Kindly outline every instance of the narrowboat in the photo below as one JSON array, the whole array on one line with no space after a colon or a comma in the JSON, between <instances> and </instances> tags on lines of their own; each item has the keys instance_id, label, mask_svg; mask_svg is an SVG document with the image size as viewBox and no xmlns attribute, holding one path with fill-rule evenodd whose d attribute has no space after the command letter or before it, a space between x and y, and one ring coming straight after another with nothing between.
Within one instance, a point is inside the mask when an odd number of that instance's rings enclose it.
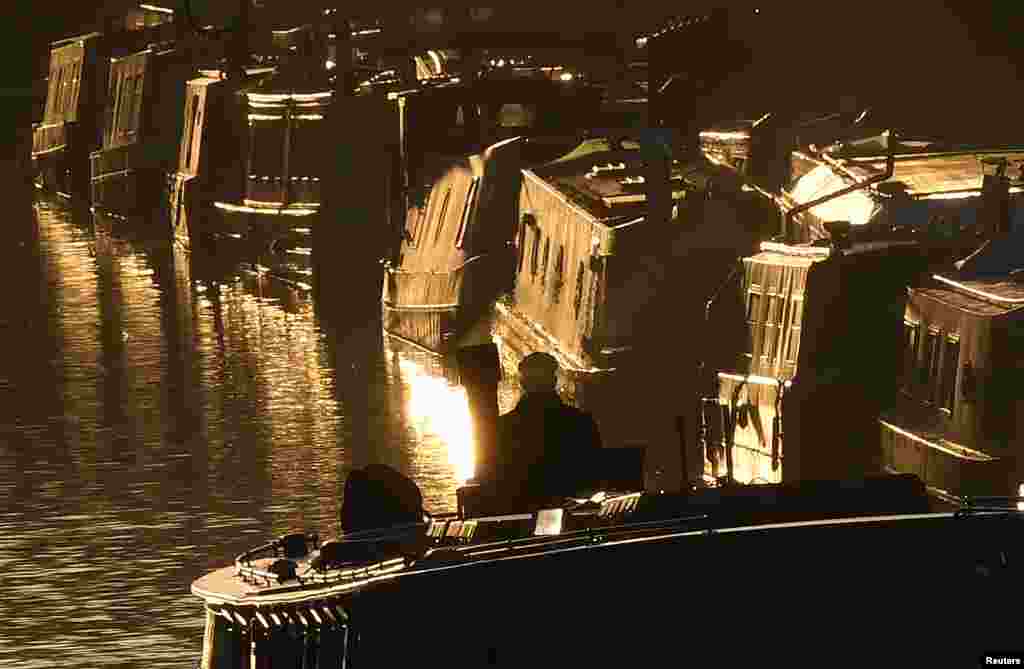
<instances>
[{"instance_id":1,"label":"narrowboat","mask_svg":"<svg viewBox=\"0 0 1024 669\"><path fill-rule=\"evenodd\" d=\"M35 181L39 187L69 196L73 193L81 195L88 192L88 156L99 147L101 134L100 115L96 112L105 99L108 62L103 36L98 32L57 41L51 44L48 88L42 122L33 125L32 158L37 176Z\"/></svg>"},{"instance_id":2,"label":"narrowboat","mask_svg":"<svg viewBox=\"0 0 1024 669\"><path fill-rule=\"evenodd\" d=\"M927 272L942 270L992 237L996 229L1009 229L1013 188L1005 178L1001 192L982 172L993 159L1003 166L1020 154L1012 147L952 147L928 140L907 141L890 133L848 138L822 149L807 148L791 151L789 183L776 196L783 224L779 241L761 243L760 252L742 260L745 345L728 368L718 368L713 390L700 402L698 443L703 446L705 474L743 481L788 481L812 476L833 477L890 470L911 471L923 477L933 495L983 494L972 486L962 490L939 476L924 477L925 441L900 443L900 468L895 467L894 431L883 428L883 438L877 437L877 418L892 406L909 404L897 391L912 359L925 354L917 334L907 323L920 321L906 295ZM701 133L709 158L741 167L756 142L749 128ZM939 375L939 353L951 359L959 338L954 332L944 338L932 333L927 366ZM953 376L929 389L928 383L920 384L920 397L951 405ZM989 490L991 494L1013 493L1014 468L1004 471L1010 480ZM786 453L802 452L799 465L786 464ZM984 458L969 448L961 453L966 458ZM834 411L841 411L841 430L836 428ZM902 353L899 328L906 329Z\"/></svg>"},{"instance_id":3,"label":"narrowboat","mask_svg":"<svg viewBox=\"0 0 1024 669\"><path fill-rule=\"evenodd\" d=\"M48 86L42 120L33 126L32 157L38 187L65 195L88 199L90 195L90 155L102 148L104 136L103 109L108 97L107 90L110 73L110 57L128 54L144 49L150 44L168 44L183 36L184 25L170 8L152 4L142 4L131 10L106 20L103 33L96 32L55 41L51 44Z\"/></svg>"},{"instance_id":4,"label":"narrowboat","mask_svg":"<svg viewBox=\"0 0 1024 669\"><path fill-rule=\"evenodd\" d=\"M506 286L511 266L507 243L513 232L522 138L512 138L490 146L483 153L452 161L431 185L425 201L407 214L407 225L397 266L386 265L382 299L384 331L390 335L409 341L430 351L443 354L456 347L489 341L491 303Z\"/></svg>"},{"instance_id":5,"label":"narrowboat","mask_svg":"<svg viewBox=\"0 0 1024 669\"><path fill-rule=\"evenodd\" d=\"M227 199L243 190L244 178L240 162L244 152L248 131L241 97L246 89L258 85L261 79L273 74L274 68L248 68L243 77L229 77L222 70L205 70L185 84L181 142L169 192L170 223L176 240L190 247L193 234L200 235L202 224L212 216L214 201Z\"/></svg>"},{"instance_id":6,"label":"narrowboat","mask_svg":"<svg viewBox=\"0 0 1024 669\"><path fill-rule=\"evenodd\" d=\"M406 188L403 236L396 257L386 261L382 300L385 331L441 355L472 341L489 342L494 300L511 285L514 261L510 246L514 239L522 167L557 155L575 143L576 128L592 120L600 105L597 89L573 83L524 79L502 82L483 80L467 85L439 87L397 97L405 130L400 177ZM447 124L448 132L439 132L438 123Z\"/></svg>"},{"instance_id":7,"label":"narrowboat","mask_svg":"<svg viewBox=\"0 0 1024 669\"><path fill-rule=\"evenodd\" d=\"M688 660L722 658L722 640L743 636L746 655L768 662L804 652L807 633L827 643L848 644L850 631L862 625L864 611L871 610L874 624L896 629L908 619L926 617L949 598L986 613L962 619L956 633L911 652L916 659L934 652L967 667L985 652L995 653L1013 640L1013 602L1004 589L1019 577L1019 561L1007 558L1021 551L1020 513L1005 506L933 511L918 479L895 476L888 479L811 482L798 486L742 486L676 495L601 493L555 505L493 515L467 508L458 514L424 515L423 521L324 539L315 532L294 532L259 545L191 583L191 593L201 601L206 622L200 662L202 669L277 666L408 666L440 654L446 666L522 665L611 667L658 661L679 654L679 615L686 616L684 633L713 641L686 649ZM891 659L900 649L869 642L856 646L869 657ZM735 618L739 600L757 623ZM781 600L789 602L785 616L776 615ZM594 634L610 623L614 633Z\"/></svg>"},{"instance_id":8,"label":"narrowboat","mask_svg":"<svg viewBox=\"0 0 1024 669\"><path fill-rule=\"evenodd\" d=\"M325 119L334 91L329 79L323 35L308 24L272 31L272 44L280 55L275 71L255 85L240 89L246 126L233 137L239 151L225 164L225 170L237 166L243 172L229 180L213 202L219 216L209 221L211 233L271 239L301 223L300 227L313 228L321 202L321 181L324 177L325 161L324 147L328 145Z\"/></svg>"},{"instance_id":9,"label":"narrowboat","mask_svg":"<svg viewBox=\"0 0 1024 669\"><path fill-rule=\"evenodd\" d=\"M182 99L184 95L184 83L193 72L193 65L184 58L180 50L155 46L134 54L110 60L110 74L101 148L91 154L91 199L95 212L126 218L156 219L164 209L167 174L172 170L180 136Z\"/></svg>"},{"instance_id":10,"label":"narrowboat","mask_svg":"<svg viewBox=\"0 0 1024 669\"><path fill-rule=\"evenodd\" d=\"M1003 229L975 253L950 268L935 272L924 283L909 288L903 327L902 367L897 371L901 391L880 418L883 463L890 471L915 473L930 486L949 496L1015 494L1024 478L1021 462L1024 408L1015 378L1024 364L1024 287L1021 283L1021 228L1018 221L1012 229Z\"/></svg>"}]
</instances>

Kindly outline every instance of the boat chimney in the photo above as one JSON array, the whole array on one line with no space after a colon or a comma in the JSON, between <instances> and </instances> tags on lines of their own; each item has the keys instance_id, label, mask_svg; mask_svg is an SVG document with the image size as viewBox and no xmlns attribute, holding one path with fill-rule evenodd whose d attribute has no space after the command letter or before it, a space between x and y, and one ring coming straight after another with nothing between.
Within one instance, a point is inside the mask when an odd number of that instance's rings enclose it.
<instances>
[{"instance_id":1,"label":"boat chimney","mask_svg":"<svg viewBox=\"0 0 1024 669\"><path fill-rule=\"evenodd\" d=\"M250 25L249 9L251 0L239 0L238 13L230 40L228 63L228 76L244 79L247 66L249 62L249 46L248 41Z\"/></svg>"},{"instance_id":2,"label":"boat chimney","mask_svg":"<svg viewBox=\"0 0 1024 669\"><path fill-rule=\"evenodd\" d=\"M852 248L852 242L850 238L851 222L843 220L841 221L828 221L824 223L825 229L829 232L831 239L831 249L838 251Z\"/></svg>"},{"instance_id":3,"label":"boat chimney","mask_svg":"<svg viewBox=\"0 0 1024 669\"><path fill-rule=\"evenodd\" d=\"M1009 195L1009 179L1007 175L1007 163L1006 159L989 158L982 161L983 176L979 218L984 236L989 239L1008 233L1010 229L1010 223L1011 205Z\"/></svg>"},{"instance_id":4,"label":"boat chimney","mask_svg":"<svg viewBox=\"0 0 1024 669\"><path fill-rule=\"evenodd\" d=\"M644 184L647 208L647 221L660 224L670 222L673 203L671 181L672 153L671 136L667 129L653 127L642 133L640 140L641 158L643 162Z\"/></svg>"},{"instance_id":5,"label":"boat chimney","mask_svg":"<svg viewBox=\"0 0 1024 669\"><path fill-rule=\"evenodd\" d=\"M497 432L499 411L497 397L498 386L501 376L500 360L496 344L487 344L461 347L456 352L456 360L461 384L466 390L476 446L475 458L476 466L475 478L491 478L496 463L497 449Z\"/></svg>"}]
</instances>

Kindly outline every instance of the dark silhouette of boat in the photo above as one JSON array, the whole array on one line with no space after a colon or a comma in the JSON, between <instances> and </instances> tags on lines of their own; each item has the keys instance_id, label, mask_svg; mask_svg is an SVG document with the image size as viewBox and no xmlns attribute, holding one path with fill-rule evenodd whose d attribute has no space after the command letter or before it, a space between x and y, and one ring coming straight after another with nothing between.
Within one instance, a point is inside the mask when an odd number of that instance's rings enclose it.
<instances>
[{"instance_id":1,"label":"dark silhouette of boat","mask_svg":"<svg viewBox=\"0 0 1024 669\"><path fill-rule=\"evenodd\" d=\"M398 666L422 661L423 651L456 634L443 652L447 666L477 666L504 662L557 667L584 661L588 666L619 666L667 657L678 650L678 621L665 613L699 600L702 614L687 620L687 633L717 639L735 606L755 589L755 623L742 632L761 660L802 650L786 631L796 626L837 642L862 620L863 607L883 596L891 603L872 614L885 626L928 612L947 595L988 612L984 620L972 617L934 646L946 660L975 658L1011 635L1012 606L999 592L1018 577L1020 513L1005 506L947 513L932 510L920 480L912 476L789 485L739 486L683 495L607 494L530 512L425 516L423 522L351 534L327 541L312 533L291 533L241 554L230 564L192 582L191 593L203 601L206 624L201 666L211 668L302 662L309 667L367 664ZM611 616L615 631L595 641L594 630ZM721 649L698 646L690 657L720 657ZM792 602L784 616L770 615L780 598ZM526 642L546 630L542 649ZM900 597L892 597L892 583L899 583Z\"/></svg>"}]
</instances>

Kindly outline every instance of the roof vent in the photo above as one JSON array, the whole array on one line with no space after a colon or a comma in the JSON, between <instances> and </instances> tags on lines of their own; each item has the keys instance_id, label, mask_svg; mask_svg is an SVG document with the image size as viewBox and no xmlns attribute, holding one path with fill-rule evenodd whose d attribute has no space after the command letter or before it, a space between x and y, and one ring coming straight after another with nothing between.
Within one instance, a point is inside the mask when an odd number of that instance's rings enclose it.
<instances>
[{"instance_id":1,"label":"roof vent","mask_svg":"<svg viewBox=\"0 0 1024 669\"><path fill-rule=\"evenodd\" d=\"M841 221L828 221L824 223L824 227L828 232L831 238L831 245L833 249L838 250L848 249L852 247L852 243L849 235L852 224L848 221L843 220Z\"/></svg>"}]
</instances>

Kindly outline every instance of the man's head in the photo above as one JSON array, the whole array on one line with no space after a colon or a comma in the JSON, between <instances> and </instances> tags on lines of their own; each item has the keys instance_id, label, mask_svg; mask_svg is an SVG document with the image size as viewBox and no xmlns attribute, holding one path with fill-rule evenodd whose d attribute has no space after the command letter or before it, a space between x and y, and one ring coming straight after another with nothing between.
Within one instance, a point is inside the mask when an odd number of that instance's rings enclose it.
<instances>
[{"instance_id":1,"label":"man's head","mask_svg":"<svg viewBox=\"0 0 1024 669\"><path fill-rule=\"evenodd\" d=\"M537 352L526 356L519 365L519 373L522 386L527 393L540 392L555 392L558 364L554 357L545 353Z\"/></svg>"}]
</instances>

